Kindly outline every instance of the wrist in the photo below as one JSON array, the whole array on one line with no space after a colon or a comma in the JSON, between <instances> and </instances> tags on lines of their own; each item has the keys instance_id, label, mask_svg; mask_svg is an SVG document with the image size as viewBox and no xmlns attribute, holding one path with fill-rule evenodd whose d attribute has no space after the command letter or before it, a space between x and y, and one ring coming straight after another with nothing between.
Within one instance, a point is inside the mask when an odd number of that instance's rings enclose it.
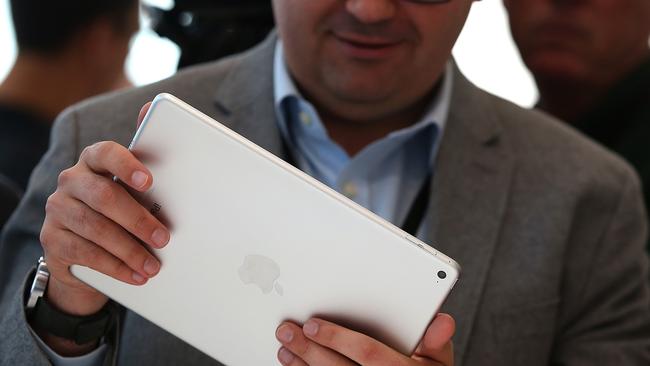
<instances>
[{"instance_id":1,"label":"wrist","mask_svg":"<svg viewBox=\"0 0 650 366\"><path fill-rule=\"evenodd\" d=\"M119 310L117 304L111 302L95 313L83 316L67 314L48 302L44 297L37 302L36 307L27 313L29 323L44 343L61 356L68 357L83 355L95 349L98 345L101 338L109 335L116 325Z\"/></svg>"},{"instance_id":2,"label":"wrist","mask_svg":"<svg viewBox=\"0 0 650 366\"><path fill-rule=\"evenodd\" d=\"M70 315L83 316L94 314L101 310L108 301L107 297L101 293L91 288L86 289L69 286L53 277L51 277L49 283L48 288L44 296L48 302L59 310Z\"/></svg>"},{"instance_id":3,"label":"wrist","mask_svg":"<svg viewBox=\"0 0 650 366\"><path fill-rule=\"evenodd\" d=\"M96 348L100 339L109 333L116 323L119 309L116 303L108 303L106 296L89 288L91 291L78 287L67 286L63 283L50 276L47 265L41 256L26 302L26 309L28 322L44 342L57 353L64 356L78 356L89 352Z\"/></svg>"},{"instance_id":4,"label":"wrist","mask_svg":"<svg viewBox=\"0 0 650 366\"><path fill-rule=\"evenodd\" d=\"M82 356L91 352L99 346L99 340L95 340L81 345L71 340L56 336L42 329L33 329L36 333L47 346L51 348L54 352L63 357L75 357Z\"/></svg>"}]
</instances>

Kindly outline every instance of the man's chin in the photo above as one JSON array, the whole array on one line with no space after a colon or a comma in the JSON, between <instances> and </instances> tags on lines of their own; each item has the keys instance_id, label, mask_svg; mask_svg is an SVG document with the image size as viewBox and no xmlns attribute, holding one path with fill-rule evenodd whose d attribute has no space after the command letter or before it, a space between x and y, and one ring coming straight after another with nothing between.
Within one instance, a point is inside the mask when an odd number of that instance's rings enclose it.
<instances>
[{"instance_id":1,"label":"man's chin","mask_svg":"<svg viewBox=\"0 0 650 366\"><path fill-rule=\"evenodd\" d=\"M378 85L374 84L364 85L353 85L347 84L345 85L335 85L330 89L337 98L348 103L359 104L370 104L385 102L391 95L390 91L386 90L386 85Z\"/></svg>"},{"instance_id":2,"label":"man's chin","mask_svg":"<svg viewBox=\"0 0 650 366\"><path fill-rule=\"evenodd\" d=\"M329 89L331 93L335 94L340 98L351 102L353 101L361 103L379 102L391 96L395 90L405 86L399 82L400 78L409 78L404 73L399 77L401 69L390 64L360 65L355 63L333 62L332 65L328 65L321 70L320 77L322 83Z\"/></svg>"},{"instance_id":3,"label":"man's chin","mask_svg":"<svg viewBox=\"0 0 650 366\"><path fill-rule=\"evenodd\" d=\"M572 54L558 53L548 54L526 59L527 66L533 74L536 79L556 80L559 81L571 81L585 79L588 75L588 67L581 59Z\"/></svg>"}]
</instances>

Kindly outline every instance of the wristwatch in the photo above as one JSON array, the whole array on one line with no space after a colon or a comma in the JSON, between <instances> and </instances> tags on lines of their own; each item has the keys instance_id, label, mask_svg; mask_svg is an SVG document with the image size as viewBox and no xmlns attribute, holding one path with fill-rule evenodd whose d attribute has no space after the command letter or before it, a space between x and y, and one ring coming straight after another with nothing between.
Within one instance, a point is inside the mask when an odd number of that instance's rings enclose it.
<instances>
[{"instance_id":1,"label":"wristwatch","mask_svg":"<svg viewBox=\"0 0 650 366\"><path fill-rule=\"evenodd\" d=\"M86 316L76 316L65 313L52 306L45 298L49 277L49 272L44 258L40 256L36 271L30 290L26 306L27 317L30 324L34 329L42 330L59 337L71 340L80 345L98 340L109 332L116 322L118 313L118 305L110 301L97 313Z\"/></svg>"}]
</instances>

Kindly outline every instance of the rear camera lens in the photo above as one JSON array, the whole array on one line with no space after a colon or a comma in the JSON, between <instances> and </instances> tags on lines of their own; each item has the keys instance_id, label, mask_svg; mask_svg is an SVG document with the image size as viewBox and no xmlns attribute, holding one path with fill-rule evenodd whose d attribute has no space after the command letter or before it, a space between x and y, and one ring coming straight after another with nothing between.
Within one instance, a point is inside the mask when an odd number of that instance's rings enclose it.
<instances>
[{"instance_id":1,"label":"rear camera lens","mask_svg":"<svg viewBox=\"0 0 650 366\"><path fill-rule=\"evenodd\" d=\"M445 271L438 271L437 276L441 279L445 279L446 277L447 276Z\"/></svg>"}]
</instances>

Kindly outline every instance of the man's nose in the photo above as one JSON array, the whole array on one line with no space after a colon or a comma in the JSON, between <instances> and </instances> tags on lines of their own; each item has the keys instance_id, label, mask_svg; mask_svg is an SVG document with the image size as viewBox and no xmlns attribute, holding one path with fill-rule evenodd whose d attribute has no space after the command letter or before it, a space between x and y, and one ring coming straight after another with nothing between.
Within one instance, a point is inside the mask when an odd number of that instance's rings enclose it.
<instances>
[{"instance_id":1,"label":"man's nose","mask_svg":"<svg viewBox=\"0 0 650 366\"><path fill-rule=\"evenodd\" d=\"M389 20L395 16L397 10L396 8L396 0L346 0L346 10L350 13L360 22L369 24L382 22L383 21Z\"/></svg>"}]
</instances>

